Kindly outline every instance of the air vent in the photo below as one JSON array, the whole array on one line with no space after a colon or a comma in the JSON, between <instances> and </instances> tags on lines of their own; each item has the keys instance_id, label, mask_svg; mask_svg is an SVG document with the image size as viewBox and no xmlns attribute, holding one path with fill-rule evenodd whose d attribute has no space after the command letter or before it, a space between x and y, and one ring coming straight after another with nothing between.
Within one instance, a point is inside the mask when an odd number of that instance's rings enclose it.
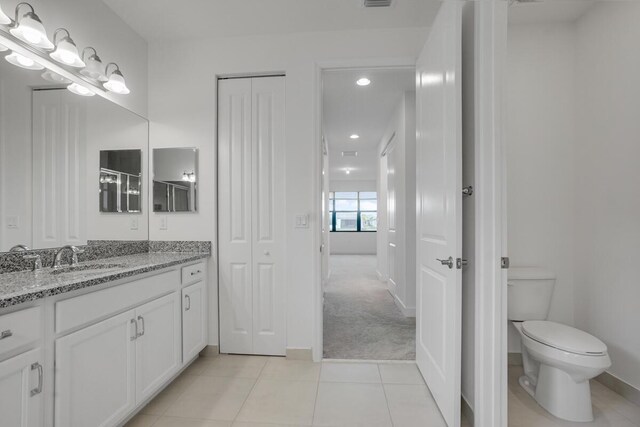
<instances>
[{"instance_id":1,"label":"air vent","mask_svg":"<svg viewBox=\"0 0 640 427\"><path fill-rule=\"evenodd\" d=\"M364 7L389 7L391 6L392 0L364 0Z\"/></svg>"},{"instance_id":2,"label":"air vent","mask_svg":"<svg viewBox=\"0 0 640 427\"><path fill-rule=\"evenodd\" d=\"M357 157L357 151L342 151L342 156L345 157Z\"/></svg>"}]
</instances>

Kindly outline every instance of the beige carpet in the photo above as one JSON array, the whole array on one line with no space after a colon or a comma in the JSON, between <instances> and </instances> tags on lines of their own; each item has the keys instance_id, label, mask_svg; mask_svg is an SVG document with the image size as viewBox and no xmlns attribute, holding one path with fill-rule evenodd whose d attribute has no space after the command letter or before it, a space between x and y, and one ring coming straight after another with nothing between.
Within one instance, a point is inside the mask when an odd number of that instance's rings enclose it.
<instances>
[{"instance_id":1,"label":"beige carpet","mask_svg":"<svg viewBox=\"0 0 640 427\"><path fill-rule=\"evenodd\" d=\"M387 290L386 284L377 279L376 270L376 257L368 255L332 255L330 262L331 276L325 290L324 309L324 358L339 359L396 360L415 360L415 318L406 318L394 303L393 298Z\"/></svg>"}]
</instances>

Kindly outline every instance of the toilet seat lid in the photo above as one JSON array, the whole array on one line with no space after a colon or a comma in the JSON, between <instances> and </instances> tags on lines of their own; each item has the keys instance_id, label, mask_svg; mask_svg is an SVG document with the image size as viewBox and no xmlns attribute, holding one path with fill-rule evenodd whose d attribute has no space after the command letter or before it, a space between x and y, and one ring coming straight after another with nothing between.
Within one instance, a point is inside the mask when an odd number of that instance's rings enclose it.
<instances>
[{"instance_id":1,"label":"toilet seat lid","mask_svg":"<svg viewBox=\"0 0 640 427\"><path fill-rule=\"evenodd\" d=\"M568 352L583 355L601 355L606 354L607 348L605 344L597 338L581 330L562 324L549 321L524 321L522 327L522 332L529 337L543 344Z\"/></svg>"}]
</instances>

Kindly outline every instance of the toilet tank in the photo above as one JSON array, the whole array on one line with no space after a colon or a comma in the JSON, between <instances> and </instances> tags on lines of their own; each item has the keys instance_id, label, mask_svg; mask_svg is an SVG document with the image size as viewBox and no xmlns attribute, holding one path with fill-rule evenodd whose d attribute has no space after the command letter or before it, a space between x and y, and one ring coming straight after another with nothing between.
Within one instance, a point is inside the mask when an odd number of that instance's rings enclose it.
<instances>
[{"instance_id":1,"label":"toilet tank","mask_svg":"<svg viewBox=\"0 0 640 427\"><path fill-rule=\"evenodd\" d=\"M546 320L549 310L555 282L555 273L541 268L529 267L513 267L508 270L508 319L514 321L539 320Z\"/></svg>"}]
</instances>

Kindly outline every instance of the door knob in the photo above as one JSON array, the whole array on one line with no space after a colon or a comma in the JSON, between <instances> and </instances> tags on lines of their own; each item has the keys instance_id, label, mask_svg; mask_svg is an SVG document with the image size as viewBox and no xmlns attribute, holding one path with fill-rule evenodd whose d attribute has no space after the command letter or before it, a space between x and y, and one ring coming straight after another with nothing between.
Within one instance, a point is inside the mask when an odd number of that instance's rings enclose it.
<instances>
[{"instance_id":1,"label":"door knob","mask_svg":"<svg viewBox=\"0 0 640 427\"><path fill-rule=\"evenodd\" d=\"M441 264L449 267L449 269L453 269L454 263L454 259L451 257L447 258L449 259L437 259Z\"/></svg>"}]
</instances>

